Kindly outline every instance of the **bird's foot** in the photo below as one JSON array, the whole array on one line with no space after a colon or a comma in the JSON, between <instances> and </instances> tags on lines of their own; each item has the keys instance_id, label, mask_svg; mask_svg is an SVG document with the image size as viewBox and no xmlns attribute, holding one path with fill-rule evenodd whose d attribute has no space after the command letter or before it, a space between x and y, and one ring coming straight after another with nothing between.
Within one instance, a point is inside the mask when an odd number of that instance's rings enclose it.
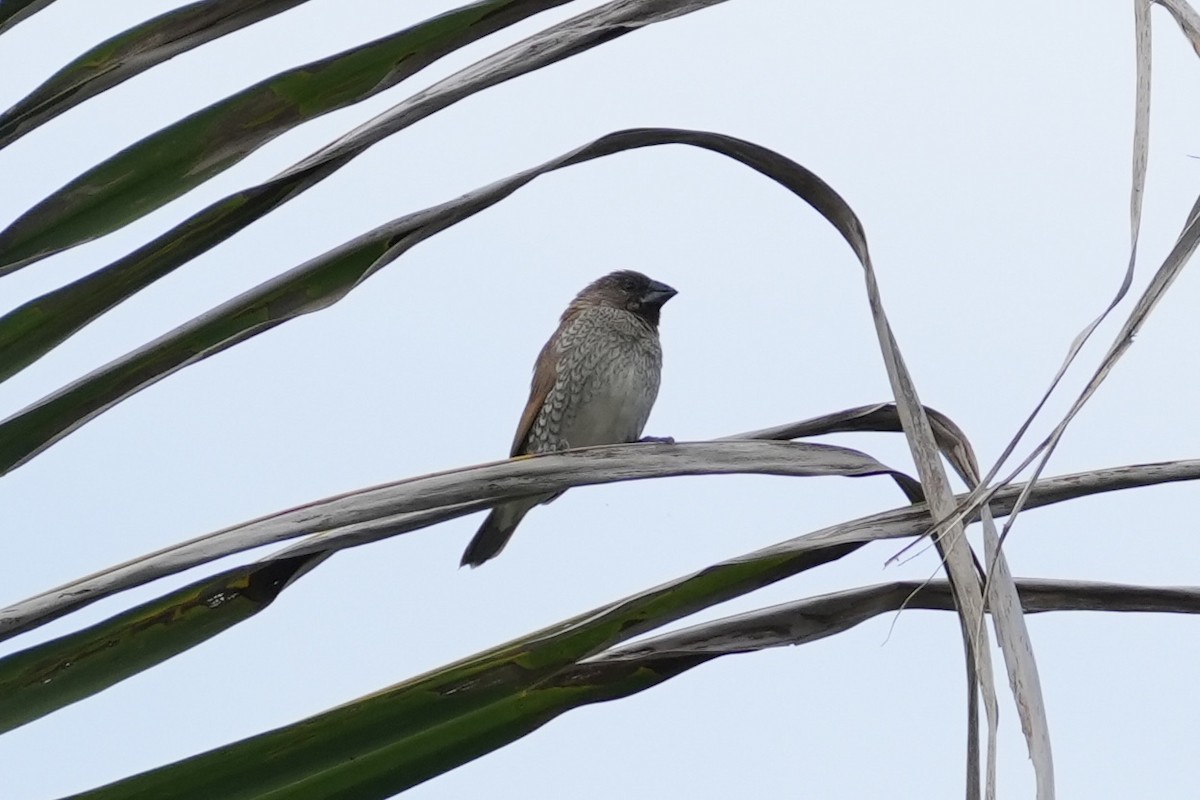
<instances>
[{"instance_id":1,"label":"bird's foot","mask_svg":"<svg viewBox=\"0 0 1200 800\"><path fill-rule=\"evenodd\" d=\"M638 443L652 443L675 444L675 441L673 437L661 437L647 436L640 439Z\"/></svg>"}]
</instances>

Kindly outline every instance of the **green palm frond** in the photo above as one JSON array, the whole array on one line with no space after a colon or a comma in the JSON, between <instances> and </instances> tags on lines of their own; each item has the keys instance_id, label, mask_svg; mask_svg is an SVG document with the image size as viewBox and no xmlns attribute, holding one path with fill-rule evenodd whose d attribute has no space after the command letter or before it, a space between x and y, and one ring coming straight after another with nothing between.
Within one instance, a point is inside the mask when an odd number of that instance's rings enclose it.
<instances>
[{"instance_id":1,"label":"green palm frond","mask_svg":"<svg viewBox=\"0 0 1200 800\"><path fill-rule=\"evenodd\" d=\"M786 154L726 133L666 127L622 129L439 204L405 214L292 267L11 413L0 424L0 476L16 470L124 400L186 368L302 316L330 308L417 245L489 209L546 173L641 149L682 144L724 156L777 183L831 224L861 265L867 303L893 400L712 441L596 447L453 469L347 492L209 533L66 583L0 610L0 640L14 639L108 597L262 546L292 543L255 561L224 568L101 620L0 657L0 732L10 731L107 690L259 615L295 582L340 551L438 525L511 498L623 481L687 475L890 477L907 501L896 508L819 528L638 592L308 718L81 794L86 800L386 798L508 744L570 710L637 694L718 657L816 641L900 608L957 611L969 677L967 798L995 795L998 712L987 620L991 620L1033 764L1039 800L1054 798L1054 774L1045 704L1024 615L1055 610L1200 614L1200 589L1014 578L1000 546L1017 513L1090 495L1200 478L1200 462L1187 460L1104 469L1043 479L1040 474L1071 421L1097 390L1200 244L1200 201L1076 401L1016 470L997 478L1094 332L1133 287L1149 144L1150 0L1135 0L1136 82L1128 268L1111 304L1073 342L1058 374L994 466L983 471L962 428L922 403L889 319L861 219L833 187ZM148 135L83 172L0 229L0 277L118 230L198 188L289 130L395 87L440 59L571 0L479 0L265 79ZM268 179L225 196L116 260L19 304L0 308L0 382L15 376L111 310L324 180L386 138L485 90L568 59L636 31L720 4L725 0L612 0L508 45L410 96ZM0 151L102 93L182 53L301 5L306 0L203 0L168 11L89 48L0 116ZM692 615L842 558L873 541L929 538L948 581L896 582L843 590L632 641ZM795 439L858 431L903 432L916 468L915 478L861 450ZM1200 54L1200 17L1185 0L1158 1ZM0 1L0 34L50 5L51 0ZM964 526L980 522L984 548L972 550ZM977 706L982 700L988 736L981 756ZM967 492L951 492L946 464L967 484ZM439 157L450 163L462 154L449 145ZM1036 465L1032 479L1017 483L1024 469Z\"/></svg>"}]
</instances>

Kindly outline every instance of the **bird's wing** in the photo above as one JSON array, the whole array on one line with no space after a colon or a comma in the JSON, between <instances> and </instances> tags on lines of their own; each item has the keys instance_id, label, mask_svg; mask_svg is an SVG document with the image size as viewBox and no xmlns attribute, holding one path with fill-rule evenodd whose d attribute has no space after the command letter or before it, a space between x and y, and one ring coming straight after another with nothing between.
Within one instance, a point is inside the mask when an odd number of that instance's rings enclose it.
<instances>
[{"instance_id":1,"label":"bird's wing","mask_svg":"<svg viewBox=\"0 0 1200 800\"><path fill-rule=\"evenodd\" d=\"M555 347L558 336L557 332L544 346L535 364L529 399L520 419L510 453L510 457L527 453L528 437L541 410L556 382L558 353Z\"/></svg>"}]
</instances>

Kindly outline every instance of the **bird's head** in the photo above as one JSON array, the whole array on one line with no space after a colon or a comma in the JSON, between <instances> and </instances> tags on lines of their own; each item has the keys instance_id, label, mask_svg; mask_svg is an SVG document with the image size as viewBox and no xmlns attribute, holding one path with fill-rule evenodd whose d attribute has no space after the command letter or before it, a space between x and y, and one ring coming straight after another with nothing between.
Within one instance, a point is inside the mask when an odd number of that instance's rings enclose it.
<instances>
[{"instance_id":1,"label":"bird's head","mask_svg":"<svg viewBox=\"0 0 1200 800\"><path fill-rule=\"evenodd\" d=\"M661 307L678 292L672 287L652 279L641 273L630 270L619 270L606 275L590 284L579 294L577 301L588 304L610 306L634 313L653 326L658 326Z\"/></svg>"}]
</instances>

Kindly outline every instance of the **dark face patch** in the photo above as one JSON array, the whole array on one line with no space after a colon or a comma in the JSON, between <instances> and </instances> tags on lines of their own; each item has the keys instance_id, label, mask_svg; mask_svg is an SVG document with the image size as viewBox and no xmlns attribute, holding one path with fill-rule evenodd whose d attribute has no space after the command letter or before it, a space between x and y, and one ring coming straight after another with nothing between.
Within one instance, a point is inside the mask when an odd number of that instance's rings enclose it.
<instances>
[{"instance_id":1,"label":"dark face patch","mask_svg":"<svg viewBox=\"0 0 1200 800\"><path fill-rule=\"evenodd\" d=\"M611 273L595 281L590 288L594 288L612 296L621 296L632 297L640 295L653 282L646 275L632 270L623 270Z\"/></svg>"},{"instance_id":2,"label":"dark face patch","mask_svg":"<svg viewBox=\"0 0 1200 800\"><path fill-rule=\"evenodd\" d=\"M674 289L643 274L632 270L621 270L606 275L590 284L578 296L576 302L595 303L623 309L637 315L651 326L658 326L660 307L676 293Z\"/></svg>"}]
</instances>

